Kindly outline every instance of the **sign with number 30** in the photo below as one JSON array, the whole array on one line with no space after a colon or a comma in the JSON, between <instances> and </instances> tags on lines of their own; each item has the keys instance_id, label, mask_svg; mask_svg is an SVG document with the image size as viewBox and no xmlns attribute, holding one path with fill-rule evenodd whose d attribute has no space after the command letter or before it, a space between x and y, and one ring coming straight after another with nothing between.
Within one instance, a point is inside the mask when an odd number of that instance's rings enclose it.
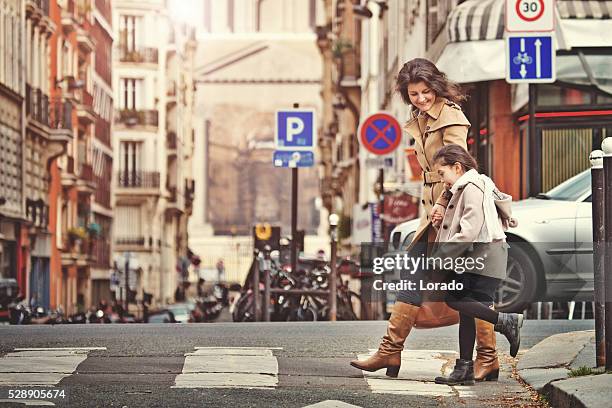
<instances>
[{"instance_id":1,"label":"sign with number 30","mask_svg":"<svg viewBox=\"0 0 612 408\"><path fill-rule=\"evenodd\" d=\"M511 32L549 32L554 30L554 14L555 0L506 0L506 31Z\"/></svg>"}]
</instances>

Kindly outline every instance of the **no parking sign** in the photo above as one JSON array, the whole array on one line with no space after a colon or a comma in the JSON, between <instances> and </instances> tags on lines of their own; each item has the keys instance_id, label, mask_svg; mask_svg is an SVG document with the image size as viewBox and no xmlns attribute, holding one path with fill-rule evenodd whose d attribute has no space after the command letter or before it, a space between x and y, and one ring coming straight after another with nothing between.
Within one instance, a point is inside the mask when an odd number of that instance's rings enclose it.
<instances>
[{"instance_id":1,"label":"no parking sign","mask_svg":"<svg viewBox=\"0 0 612 408\"><path fill-rule=\"evenodd\" d=\"M377 155L385 155L394 151L399 145L401 141L402 133L399 122L391 115L383 112L379 112L371 115L362 122L359 129L359 139L362 146L370 152Z\"/></svg>"}]
</instances>

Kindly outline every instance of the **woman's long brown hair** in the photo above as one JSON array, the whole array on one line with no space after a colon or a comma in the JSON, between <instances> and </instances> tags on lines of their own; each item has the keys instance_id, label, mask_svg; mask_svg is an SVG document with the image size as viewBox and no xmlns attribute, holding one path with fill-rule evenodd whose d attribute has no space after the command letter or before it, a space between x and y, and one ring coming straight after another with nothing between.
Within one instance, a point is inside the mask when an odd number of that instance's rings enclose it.
<instances>
[{"instance_id":1,"label":"woman's long brown hair","mask_svg":"<svg viewBox=\"0 0 612 408\"><path fill-rule=\"evenodd\" d=\"M467 99L460 86L455 82L448 80L447 76L442 72L429 60L422 58L415 58L405 63L398 74L396 81L396 91L400 93L402 99L406 104L411 105L407 88L410 83L424 82L435 92L436 96L440 96L456 103L461 103Z\"/></svg>"}]
</instances>

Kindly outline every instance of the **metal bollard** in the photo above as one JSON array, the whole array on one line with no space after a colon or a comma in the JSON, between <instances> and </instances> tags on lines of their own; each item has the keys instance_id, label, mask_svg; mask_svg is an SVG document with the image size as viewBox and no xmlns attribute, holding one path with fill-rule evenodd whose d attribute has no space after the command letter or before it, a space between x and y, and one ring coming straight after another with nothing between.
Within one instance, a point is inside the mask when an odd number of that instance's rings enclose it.
<instances>
[{"instance_id":1,"label":"metal bollard","mask_svg":"<svg viewBox=\"0 0 612 408\"><path fill-rule=\"evenodd\" d=\"M602 149L604 153L603 165L604 169L604 196L605 214L604 219L605 241L604 269L605 295L605 325L604 329L605 351L606 355L605 364L606 370L612 370L612 272L612 178L612 137L607 137L602 143Z\"/></svg>"},{"instance_id":2,"label":"metal bollard","mask_svg":"<svg viewBox=\"0 0 612 408\"><path fill-rule=\"evenodd\" d=\"M263 312L263 317L265 322L270 322L270 302L271 298L270 293L270 282L271 264L271 260L270 255L271 249L269 245L264 246L263 274L264 272L264 289Z\"/></svg>"},{"instance_id":3,"label":"metal bollard","mask_svg":"<svg viewBox=\"0 0 612 408\"><path fill-rule=\"evenodd\" d=\"M256 249L254 252L254 269L252 278L253 294L253 306L254 320L255 322L259 321L260 310L259 293L259 282L260 278L259 273L259 251Z\"/></svg>"},{"instance_id":4,"label":"metal bollard","mask_svg":"<svg viewBox=\"0 0 612 408\"><path fill-rule=\"evenodd\" d=\"M331 238L330 261L330 267L331 269L329 279L329 303L330 307L329 318L330 321L337 321L337 246L337 226L339 221L339 217L336 213L329 216L330 234Z\"/></svg>"},{"instance_id":5,"label":"metal bollard","mask_svg":"<svg viewBox=\"0 0 612 408\"><path fill-rule=\"evenodd\" d=\"M593 241L594 289L594 311L596 346L596 366L600 367L605 365L604 315L605 303L604 257L605 234L604 227L605 204L604 189L603 151L599 150L594 150L589 157L591 163L592 191L592 219Z\"/></svg>"}]
</instances>

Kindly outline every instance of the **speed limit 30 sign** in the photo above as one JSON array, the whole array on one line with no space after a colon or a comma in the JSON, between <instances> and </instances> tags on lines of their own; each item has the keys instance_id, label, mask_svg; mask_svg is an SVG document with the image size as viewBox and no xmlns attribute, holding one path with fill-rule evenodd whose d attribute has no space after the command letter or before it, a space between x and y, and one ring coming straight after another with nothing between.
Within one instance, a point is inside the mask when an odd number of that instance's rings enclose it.
<instances>
[{"instance_id":1,"label":"speed limit 30 sign","mask_svg":"<svg viewBox=\"0 0 612 408\"><path fill-rule=\"evenodd\" d=\"M555 0L506 0L506 31L511 32L548 32L554 30L554 14Z\"/></svg>"}]
</instances>

